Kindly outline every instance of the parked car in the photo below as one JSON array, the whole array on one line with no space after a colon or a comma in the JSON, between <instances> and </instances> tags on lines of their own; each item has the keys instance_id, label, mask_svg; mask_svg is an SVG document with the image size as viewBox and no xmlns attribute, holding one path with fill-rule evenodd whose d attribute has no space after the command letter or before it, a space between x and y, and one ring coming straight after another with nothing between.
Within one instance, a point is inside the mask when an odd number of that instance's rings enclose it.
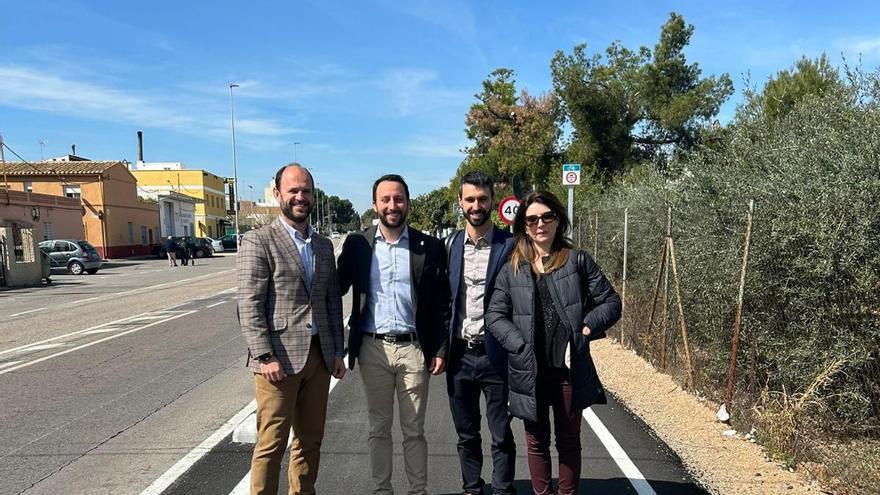
<instances>
[{"instance_id":1,"label":"parked car","mask_svg":"<svg viewBox=\"0 0 880 495\"><path fill-rule=\"evenodd\" d=\"M215 253L224 252L225 249L223 245L221 240L210 238L212 237L206 237L205 239L209 241L211 245L214 254Z\"/></svg>"},{"instance_id":2,"label":"parked car","mask_svg":"<svg viewBox=\"0 0 880 495\"><path fill-rule=\"evenodd\" d=\"M228 250L230 249L234 250L238 248L237 247L234 234L230 234L223 236L220 240L224 248Z\"/></svg>"},{"instance_id":3,"label":"parked car","mask_svg":"<svg viewBox=\"0 0 880 495\"><path fill-rule=\"evenodd\" d=\"M83 273L94 274L102 267L102 260L96 249L92 245L83 240L61 239L59 240L47 240L39 243L40 250L48 256L52 267L66 268L71 274L78 275Z\"/></svg>"},{"instance_id":4,"label":"parked car","mask_svg":"<svg viewBox=\"0 0 880 495\"><path fill-rule=\"evenodd\" d=\"M199 237L194 238L195 248L193 255L196 258L203 258L213 255L213 250L211 242L207 238ZM160 239L160 243L152 246L151 251L158 258L165 258L167 255L164 244L167 237ZM186 237L182 236L175 236L174 239L181 250L185 244ZM179 252L178 253L178 257L180 257Z\"/></svg>"},{"instance_id":5,"label":"parked car","mask_svg":"<svg viewBox=\"0 0 880 495\"><path fill-rule=\"evenodd\" d=\"M341 237L341 235L339 232L335 232L335 231L331 233L331 239L337 239Z\"/></svg>"}]
</instances>

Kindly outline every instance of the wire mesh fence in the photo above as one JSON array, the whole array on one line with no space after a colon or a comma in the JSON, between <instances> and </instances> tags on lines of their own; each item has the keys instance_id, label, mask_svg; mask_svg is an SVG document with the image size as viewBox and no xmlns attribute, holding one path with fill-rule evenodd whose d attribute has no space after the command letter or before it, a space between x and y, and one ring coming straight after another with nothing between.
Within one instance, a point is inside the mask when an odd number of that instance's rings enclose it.
<instances>
[{"instance_id":1,"label":"wire mesh fence","mask_svg":"<svg viewBox=\"0 0 880 495\"><path fill-rule=\"evenodd\" d=\"M832 433L835 438L880 438L880 369L878 351L880 328L878 290L864 291L849 281L864 274L877 282L876 264L833 251L818 255L814 252L821 243L817 231L813 240L802 239L779 223L786 213L774 204L757 205L753 221L748 202L732 201L713 205L711 216L702 208L676 207L661 203L592 210L584 208L576 212L572 237L576 244L592 254L624 298L624 316L611 334L662 371L672 374L685 387L720 404L726 403L738 427L758 427L766 444L790 458L820 448L809 439L818 432ZM828 452L814 456L833 463L841 457ZM834 268L822 269L830 260Z\"/></svg>"}]
</instances>

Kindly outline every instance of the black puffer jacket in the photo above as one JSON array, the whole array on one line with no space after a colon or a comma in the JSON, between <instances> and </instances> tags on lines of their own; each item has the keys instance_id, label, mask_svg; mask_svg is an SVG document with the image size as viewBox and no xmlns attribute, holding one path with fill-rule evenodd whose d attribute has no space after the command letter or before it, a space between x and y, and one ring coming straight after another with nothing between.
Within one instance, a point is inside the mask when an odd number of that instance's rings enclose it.
<instances>
[{"instance_id":1,"label":"black puffer jacket","mask_svg":"<svg viewBox=\"0 0 880 495\"><path fill-rule=\"evenodd\" d=\"M548 275L549 288L555 304L571 333L571 360L572 410L577 411L592 405L597 397L599 382L590 353L589 341L604 337L606 332L621 316L621 300L592 258L585 254L584 275L579 277L577 266L577 251L572 250L566 264ZM501 270L497 278L494 292L485 317L487 328L508 352L509 407L511 414L522 419L537 421L536 392L535 388L537 367L534 351L535 284L531 268L523 263L515 276L512 265L508 262ZM586 324L591 330L591 335L585 338L581 330ZM582 284L590 292L582 298Z\"/></svg>"}]
</instances>

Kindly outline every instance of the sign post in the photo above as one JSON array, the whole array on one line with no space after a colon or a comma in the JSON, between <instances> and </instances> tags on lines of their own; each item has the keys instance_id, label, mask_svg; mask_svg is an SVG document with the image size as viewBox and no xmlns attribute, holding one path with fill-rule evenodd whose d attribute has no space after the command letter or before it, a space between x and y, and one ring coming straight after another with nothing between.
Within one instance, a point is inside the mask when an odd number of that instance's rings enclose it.
<instances>
[{"instance_id":1,"label":"sign post","mask_svg":"<svg viewBox=\"0 0 880 495\"><path fill-rule=\"evenodd\" d=\"M512 225L518 210L520 203L516 196L511 195L511 196L506 197L499 202L498 213L501 220L508 225Z\"/></svg>"},{"instance_id":2,"label":"sign post","mask_svg":"<svg viewBox=\"0 0 880 495\"><path fill-rule=\"evenodd\" d=\"M574 211L574 187L580 184L580 178L581 164L563 164L562 177L563 185L568 187L568 214L570 222L574 225L574 219L573 215Z\"/></svg>"}]
</instances>

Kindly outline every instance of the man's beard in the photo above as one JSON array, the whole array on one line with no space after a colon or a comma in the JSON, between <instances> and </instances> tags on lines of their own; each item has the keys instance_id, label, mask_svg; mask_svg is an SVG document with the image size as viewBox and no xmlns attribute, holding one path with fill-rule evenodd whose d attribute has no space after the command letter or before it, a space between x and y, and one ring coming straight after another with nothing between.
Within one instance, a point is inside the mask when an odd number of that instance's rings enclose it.
<instances>
[{"instance_id":1,"label":"man's beard","mask_svg":"<svg viewBox=\"0 0 880 495\"><path fill-rule=\"evenodd\" d=\"M388 214L380 214L379 217L380 222L387 228L391 228L392 229L400 227L404 223L406 219L406 213L402 211L398 211L398 220L395 222L390 222L387 218Z\"/></svg>"},{"instance_id":2,"label":"man's beard","mask_svg":"<svg viewBox=\"0 0 880 495\"><path fill-rule=\"evenodd\" d=\"M304 214L300 215L296 213L290 203L282 203L281 206L282 214L287 218L295 223L301 223L305 222L308 218L313 208L313 204L309 204L307 210Z\"/></svg>"},{"instance_id":3,"label":"man's beard","mask_svg":"<svg viewBox=\"0 0 880 495\"><path fill-rule=\"evenodd\" d=\"M471 226L476 227L480 227L485 224L489 217L488 212L483 211L478 213L482 216L476 221L476 222L472 220L471 214L466 214L465 216L466 220Z\"/></svg>"}]
</instances>

